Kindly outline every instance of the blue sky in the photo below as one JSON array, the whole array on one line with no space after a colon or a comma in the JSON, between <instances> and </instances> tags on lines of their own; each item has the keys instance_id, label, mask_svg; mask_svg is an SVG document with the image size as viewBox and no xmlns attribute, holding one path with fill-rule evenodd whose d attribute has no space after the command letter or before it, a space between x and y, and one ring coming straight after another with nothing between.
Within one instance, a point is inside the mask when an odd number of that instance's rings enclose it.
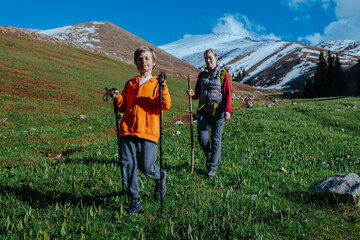
<instances>
[{"instance_id":1,"label":"blue sky","mask_svg":"<svg viewBox=\"0 0 360 240\"><path fill-rule=\"evenodd\" d=\"M0 16L0 25L4 26L8 25L21 28L48 29L92 21L108 21L113 23L157 46L172 42L181 39L185 35L206 34L224 32L230 32L234 34L258 38L270 37L288 41L300 41L314 44L324 40L336 40L347 39L360 41L360 0L246 0L199 1L195 0L169 1L131 0L123 1L119 0L115 1L105 0L71 1L67 0L59 1L23 1L5 1L1 3L2 9Z\"/></svg>"}]
</instances>

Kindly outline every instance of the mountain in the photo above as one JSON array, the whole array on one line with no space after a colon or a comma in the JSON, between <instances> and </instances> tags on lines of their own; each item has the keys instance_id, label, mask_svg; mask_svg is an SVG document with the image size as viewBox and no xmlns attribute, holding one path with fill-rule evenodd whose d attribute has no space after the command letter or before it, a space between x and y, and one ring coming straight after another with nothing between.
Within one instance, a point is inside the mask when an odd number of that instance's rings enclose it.
<instances>
[{"instance_id":1,"label":"mountain","mask_svg":"<svg viewBox=\"0 0 360 240\"><path fill-rule=\"evenodd\" d=\"M0 34L9 34L21 37L25 39L31 39L54 43L58 45L65 45L78 48L118 60L129 63L133 65L132 49L130 49L126 52L126 47L123 54L121 50L121 55L126 57L129 60L125 60L119 57L119 55L105 51L112 48L105 44L106 40L100 45L101 41L96 38L106 39L111 33L105 31L102 37L95 33L90 33L94 30L88 30L92 28L85 25L91 26L101 24L101 22L94 22L87 24L81 24L59 28L47 31L32 29L23 29L10 26L0 26ZM198 69L182 61L158 48L154 47L160 62L163 62L162 58L170 60L162 65L158 64L155 70L159 71L159 66L164 68L165 72L176 76L183 79L187 79L189 72L193 75L197 75L199 71ZM276 90L259 89L242 83L233 82L233 90L236 91L242 95L246 93L257 94L279 94L280 92ZM166 69L167 65L173 63L176 71L171 72ZM134 35L127 32L124 33L130 37L134 37ZM113 26L115 29L119 29L111 24L105 22L105 25ZM131 42L132 40L124 39L124 42ZM139 42L143 43L146 42L140 40ZM187 69L189 65L191 69ZM120 50L115 49L115 51L120 51ZM86 29L83 32L82 29ZM42 31L45 34L41 34ZM176 63L180 61L177 65Z\"/></svg>"},{"instance_id":2,"label":"mountain","mask_svg":"<svg viewBox=\"0 0 360 240\"><path fill-rule=\"evenodd\" d=\"M53 37L61 40L74 42L97 50L104 53L111 58L123 61L127 63L133 64L134 60L134 51L141 46L148 46L154 49L158 59L158 63L156 67L155 71L160 72L165 72L172 75L183 78L186 78L188 74L198 75L199 70L187 63L160 49L154 45L123 29L116 25L108 22L100 21L95 21L93 22L83 23L46 30L29 30L40 34Z\"/></svg>"},{"instance_id":3,"label":"mountain","mask_svg":"<svg viewBox=\"0 0 360 240\"><path fill-rule=\"evenodd\" d=\"M347 40L338 40L336 41L324 41L316 45L317 46L335 52L357 56L360 56L360 41L356 42L357 41Z\"/></svg>"},{"instance_id":4,"label":"mountain","mask_svg":"<svg viewBox=\"0 0 360 240\"><path fill-rule=\"evenodd\" d=\"M296 82L298 89L303 87L297 83L297 79L304 75L313 74L320 51L328 51L322 48L311 46L296 42L288 42L277 40L256 40L226 33L220 34L192 35L171 43L158 47L197 67L204 67L203 52L210 47L217 51L220 65L226 65L231 75L238 75L244 68L246 75L242 82L256 87L269 89L274 88L284 89L293 87ZM339 53L340 60L344 68L351 66L357 63L359 56L355 56Z\"/></svg>"}]
</instances>

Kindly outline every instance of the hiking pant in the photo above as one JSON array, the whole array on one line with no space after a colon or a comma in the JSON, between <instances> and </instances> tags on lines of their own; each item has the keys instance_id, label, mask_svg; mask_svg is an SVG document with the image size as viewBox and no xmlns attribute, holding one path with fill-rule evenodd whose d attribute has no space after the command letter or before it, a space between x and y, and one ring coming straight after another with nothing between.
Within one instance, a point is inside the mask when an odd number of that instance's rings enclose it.
<instances>
[{"instance_id":1,"label":"hiking pant","mask_svg":"<svg viewBox=\"0 0 360 240\"><path fill-rule=\"evenodd\" d=\"M157 146L154 142L136 137L132 136L125 136L120 138L120 162L123 179L124 184L129 194L133 198L139 198L139 189L137 177L137 167L144 174L148 177L155 180L160 180L160 168L154 164L157 156Z\"/></svg>"},{"instance_id":2,"label":"hiking pant","mask_svg":"<svg viewBox=\"0 0 360 240\"><path fill-rule=\"evenodd\" d=\"M221 141L223 129L225 123L224 110L216 110L215 114L212 112L205 112L197 111L198 131L198 141L204 152L206 157L206 164L207 170L216 170L221 161ZM209 141L209 133L211 127L211 141Z\"/></svg>"}]
</instances>

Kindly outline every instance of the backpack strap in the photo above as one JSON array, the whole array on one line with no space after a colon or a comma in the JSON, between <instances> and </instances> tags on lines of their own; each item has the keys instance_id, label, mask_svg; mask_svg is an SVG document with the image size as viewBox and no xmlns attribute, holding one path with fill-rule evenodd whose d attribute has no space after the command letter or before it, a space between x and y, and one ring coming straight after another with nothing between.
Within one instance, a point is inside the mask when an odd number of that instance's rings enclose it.
<instances>
[{"instance_id":1,"label":"backpack strap","mask_svg":"<svg viewBox=\"0 0 360 240\"><path fill-rule=\"evenodd\" d=\"M225 77L226 69L224 68L221 69L220 77L221 85L223 86L225 79Z\"/></svg>"}]
</instances>

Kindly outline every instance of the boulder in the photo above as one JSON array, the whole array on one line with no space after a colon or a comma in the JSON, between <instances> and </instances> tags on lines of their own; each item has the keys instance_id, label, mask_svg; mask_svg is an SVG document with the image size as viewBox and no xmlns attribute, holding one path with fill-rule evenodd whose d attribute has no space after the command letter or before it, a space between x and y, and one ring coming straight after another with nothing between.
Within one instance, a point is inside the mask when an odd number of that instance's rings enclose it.
<instances>
[{"instance_id":1,"label":"boulder","mask_svg":"<svg viewBox=\"0 0 360 240\"><path fill-rule=\"evenodd\" d=\"M245 106L245 108L252 108L254 105L255 104L251 101L246 101Z\"/></svg>"},{"instance_id":2,"label":"boulder","mask_svg":"<svg viewBox=\"0 0 360 240\"><path fill-rule=\"evenodd\" d=\"M183 122L181 121L176 121L173 125L175 126L183 124Z\"/></svg>"},{"instance_id":3,"label":"boulder","mask_svg":"<svg viewBox=\"0 0 360 240\"><path fill-rule=\"evenodd\" d=\"M360 203L356 200L360 194L360 178L357 174L353 173L346 174L339 174L328 178L321 181L321 182L317 183L310 188L310 192L315 193L322 194L326 197L342 202L349 202L355 205Z\"/></svg>"}]
</instances>

